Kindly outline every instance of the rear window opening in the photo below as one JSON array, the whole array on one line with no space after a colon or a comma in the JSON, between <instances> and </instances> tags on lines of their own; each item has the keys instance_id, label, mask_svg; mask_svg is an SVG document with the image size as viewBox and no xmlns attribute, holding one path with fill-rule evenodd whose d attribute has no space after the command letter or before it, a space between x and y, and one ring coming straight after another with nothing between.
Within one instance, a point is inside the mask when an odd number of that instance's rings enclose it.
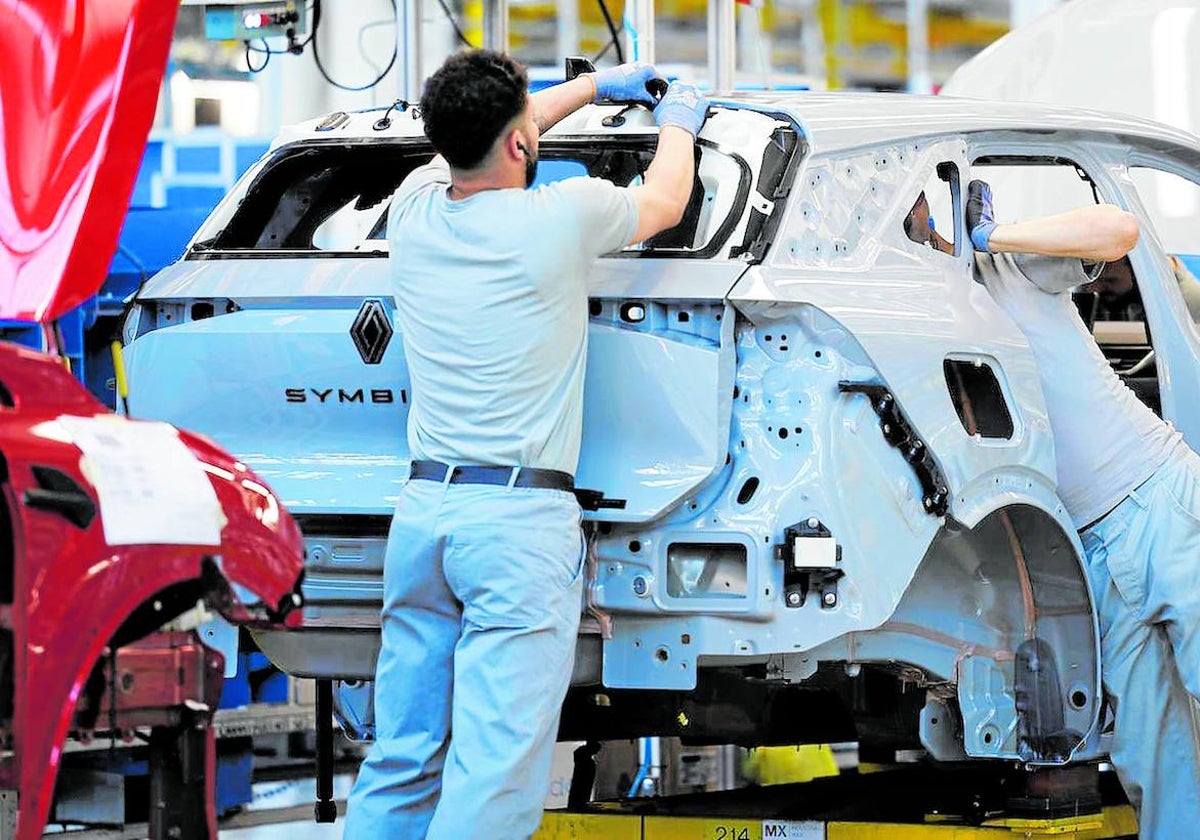
<instances>
[{"instance_id":1,"label":"rear window opening","mask_svg":"<svg viewBox=\"0 0 1200 840\"><path fill-rule=\"evenodd\" d=\"M251 180L240 202L218 211L206 224L188 257L244 256L247 251L257 256L387 256L386 221L392 195L410 172L433 156L427 145L372 142L344 143L317 141L278 149ZM696 151L696 184L681 224L625 249L625 254L669 253L675 256L712 257L724 247L746 210L753 178L752 168L742 157L701 140ZM538 185L581 175L603 178L619 186L635 186L642 180L656 150L654 137L613 137L583 141L547 140L540 145Z\"/></svg>"}]
</instances>

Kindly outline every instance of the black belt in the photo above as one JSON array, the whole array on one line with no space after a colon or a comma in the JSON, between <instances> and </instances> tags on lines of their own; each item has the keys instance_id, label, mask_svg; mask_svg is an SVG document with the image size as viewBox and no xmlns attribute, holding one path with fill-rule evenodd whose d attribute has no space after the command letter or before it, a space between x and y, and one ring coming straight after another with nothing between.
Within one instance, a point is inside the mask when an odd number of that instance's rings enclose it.
<instances>
[{"instance_id":1,"label":"black belt","mask_svg":"<svg viewBox=\"0 0 1200 840\"><path fill-rule=\"evenodd\" d=\"M539 468L480 465L452 466L436 461L417 460L411 463L410 478L445 482L449 473L448 484L473 484L559 490L569 492L574 491L574 479L572 475L561 471Z\"/></svg>"},{"instance_id":2,"label":"black belt","mask_svg":"<svg viewBox=\"0 0 1200 840\"><path fill-rule=\"evenodd\" d=\"M1132 494L1147 484L1157 473L1162 467L1161 465L1154 472L1131 490L1103 514L1085 525L1078 529L1079 534L1099 524L1104 520L1126 501Z\"/></svg>"}]
</instances>

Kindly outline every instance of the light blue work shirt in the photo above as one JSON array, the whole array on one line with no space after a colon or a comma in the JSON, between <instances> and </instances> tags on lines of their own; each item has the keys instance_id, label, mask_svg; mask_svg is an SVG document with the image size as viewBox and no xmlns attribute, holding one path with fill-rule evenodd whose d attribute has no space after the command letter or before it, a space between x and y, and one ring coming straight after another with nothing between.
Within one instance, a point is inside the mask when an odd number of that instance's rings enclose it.
<instances>
[{"instance_id":1,"label":"light blue work shirt","mask_svg":"<svg viewBox=\"0 0 1200 840\"><path fill-rule=\"evenodd\" d=\"M545 468L575 473L580 448L588 314L586 284L587 270L597 256L629 245L637 228L637 208L629 191L597 178L575 177L533 189L487 190L458 201L449 199L450 169L440 158L407 176L391 206L388 229L393 290L412 386L407 439L412 458L456 464L491 464Z\"/></svg>"}]
</instances>

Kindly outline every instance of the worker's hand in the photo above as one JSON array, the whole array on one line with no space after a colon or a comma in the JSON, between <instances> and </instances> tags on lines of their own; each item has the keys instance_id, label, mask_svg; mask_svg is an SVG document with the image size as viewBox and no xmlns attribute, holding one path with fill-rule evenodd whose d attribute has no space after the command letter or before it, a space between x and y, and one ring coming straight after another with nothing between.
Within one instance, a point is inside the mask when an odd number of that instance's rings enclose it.
<instances>
[{"instance_id":1,"label":"worker's hand","mask_svg":"<svg viewBox=\"0 0 1200 840\"><path fill-rule=\"evenodd\" d=\"M966 222L971 241L976 251L989 252L988 241L997 224L994 219L990 186L982 180L973 180L969 183L966 210Z\"/></svg>"},{"instance_id":2,"label":"worker's hand","mask_svg":"<svg viewBox=\"0 0 1200 840\"><path fill-rule=\"evenodd\" d=\"M661 77L653 65L641 63L627 63L593 73L593 79L596 90L595 102L607 101L618 102L640 102L651 107L655 106L655 98L647 87L647 83Z\"/></svg>"},{"instance_id":3,"label":"worker's hand","mask_svg":"<svg viewBox=\"0 0 1200 840\"><path fill-rule=\"evenodd\" d=\"M709 102L694 85L676 81L671 83L654 111L655 120L660 128L670 125L684 129L696 138L707 117Z\"/></svg>"}]
</instances>

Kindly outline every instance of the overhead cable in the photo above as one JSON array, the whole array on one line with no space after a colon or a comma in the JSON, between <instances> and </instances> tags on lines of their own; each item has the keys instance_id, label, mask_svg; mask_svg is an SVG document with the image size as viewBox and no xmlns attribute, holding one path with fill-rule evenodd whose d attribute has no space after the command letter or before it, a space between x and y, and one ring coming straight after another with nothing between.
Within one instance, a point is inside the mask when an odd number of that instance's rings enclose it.
<instances>
[{"instance_id":1,"label":"overhead cable","mask_svg":"<svg viewBox=\"0 0 1200 840\"><path fill-rule=\"evenodd\" d=\"M394 66L398 56L398 48L397 39L393 39L393 47L390 58L385 68L370 82L364 85L358 86L345 85L333 79L326 70L319 54L318 43L318 30L321 23L321 0L314 0L313 25L313 32L309 39L312 44L314 61L319 72L326 82L336 88L350 92L360 92L369 90L379 84ZM397 5L396 0L390 0L393 16L397 27L399 26Z\"/></svg>"}]
</instances>

